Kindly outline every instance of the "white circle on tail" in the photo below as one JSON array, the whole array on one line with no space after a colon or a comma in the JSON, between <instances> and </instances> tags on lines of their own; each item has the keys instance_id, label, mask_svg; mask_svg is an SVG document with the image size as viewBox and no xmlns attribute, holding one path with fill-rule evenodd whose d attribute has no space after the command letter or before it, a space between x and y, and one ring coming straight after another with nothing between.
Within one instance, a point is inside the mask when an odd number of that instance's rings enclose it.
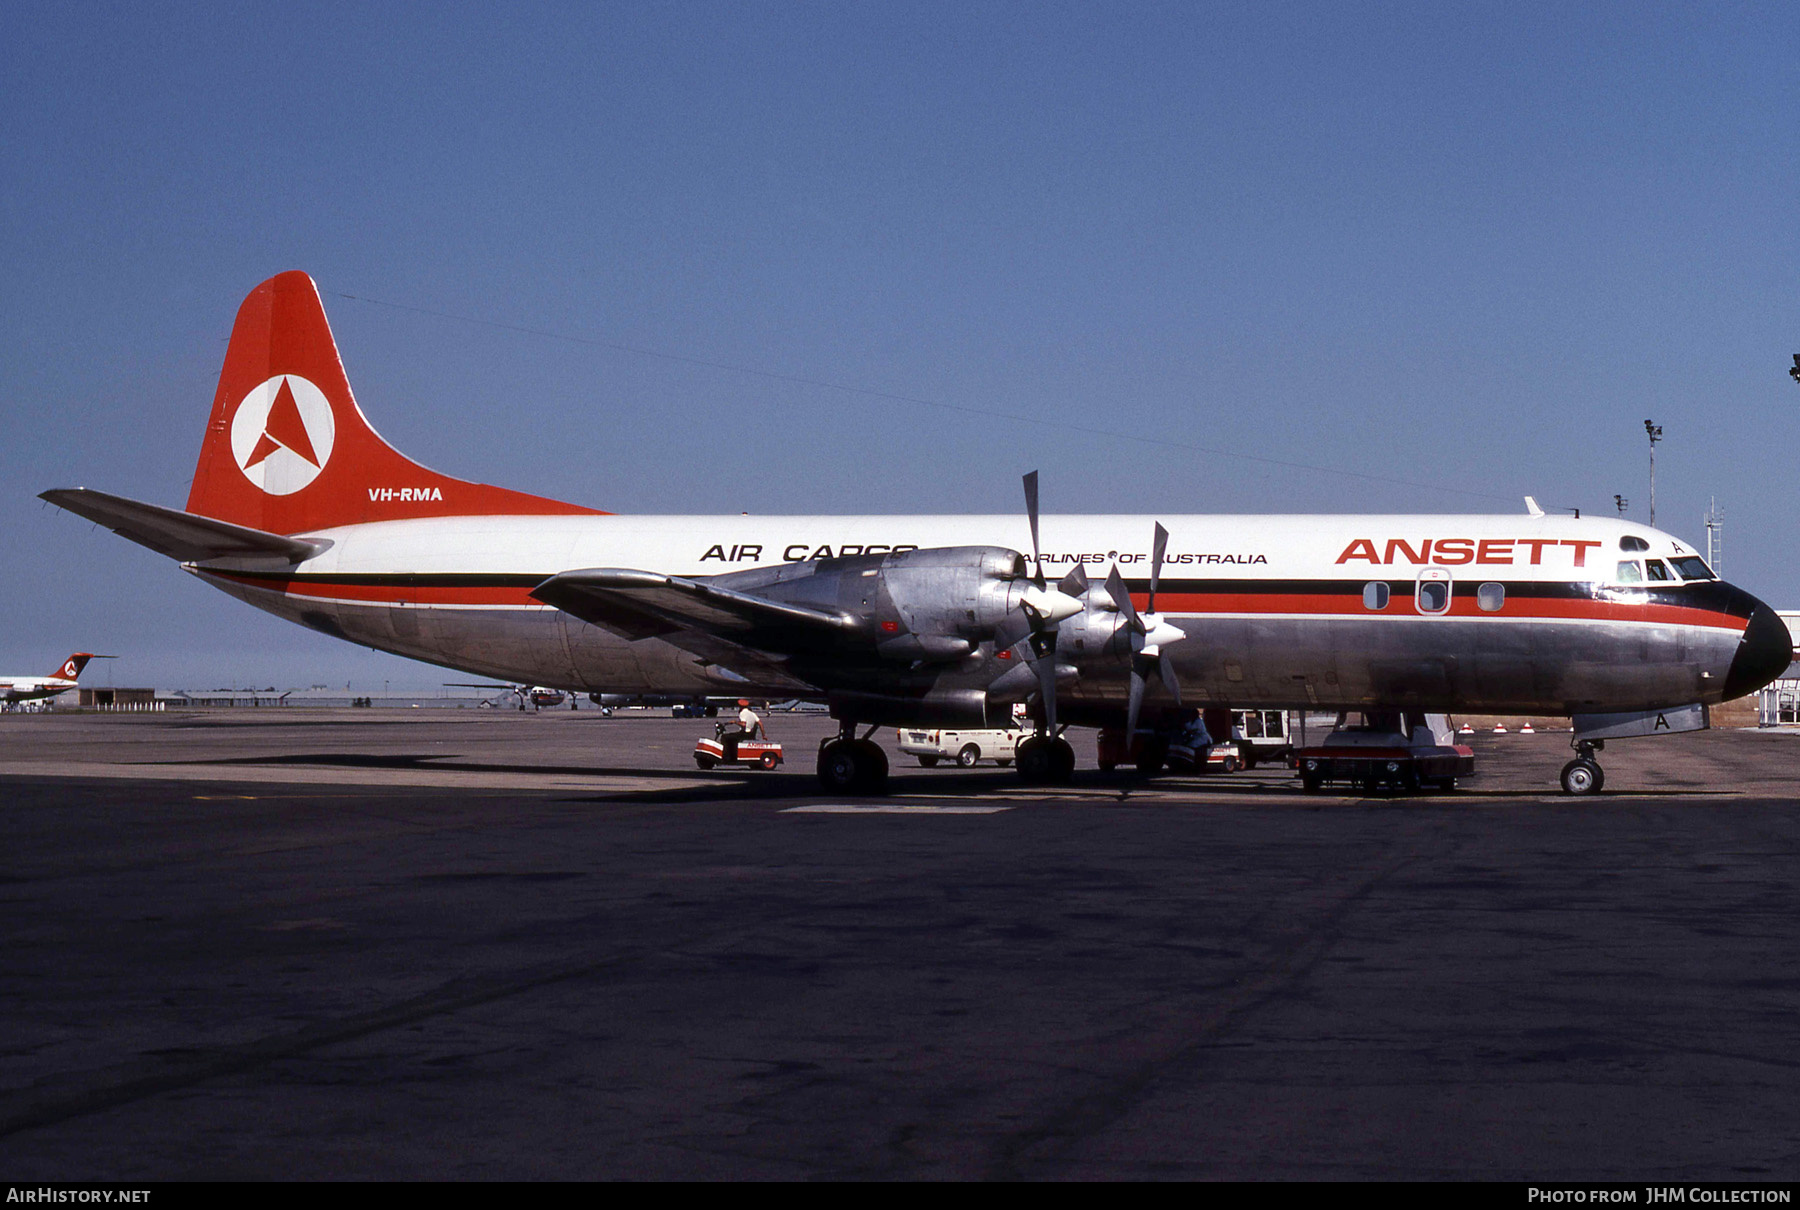
<instances>
[{"instance_id":1,"label":"white circle on tail","mask_svg":"<svg viewBox=\"0 0 1800 1210\"><path fill-rule=\"evenodd\" d=\"M312 483L330 459L335 439L335 420L330 403L318 387L301 376L288 374L273 376L249 392L238 405L231 424L231 446L236 463L250 481L267 494L284 495L295 493Z\"/></svg>"}]
</instances>

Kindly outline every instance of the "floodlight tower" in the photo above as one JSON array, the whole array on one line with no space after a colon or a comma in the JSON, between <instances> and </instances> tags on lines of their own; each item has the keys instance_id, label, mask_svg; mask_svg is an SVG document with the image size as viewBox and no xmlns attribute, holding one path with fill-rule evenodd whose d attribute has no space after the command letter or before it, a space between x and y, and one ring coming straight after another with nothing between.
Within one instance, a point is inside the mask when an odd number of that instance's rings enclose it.
<instances>
[{"instance_id":1,"label":"floodlight tower","mask_svg":"<svg viewBox=\"0 0 1800 1210\"><path fill-rule=\"evenodd\" d=\"M1704 525L1707 538L1707 562L1717 576L1723 576L1722 566L1723 554L1723 517L1714 497L1709 500L1709 507L1704 519Z\"/></svg>"},{"instance_id":2,"label":"floodlight tower","mask_svg":"<svg viewBox=\"0 0 1800 1210\"><path fill-rule=\"evenodd\" d=\"M1650 484L1649 523L1652 529L1655 525L1656 508L1655 501L1655 446L1662 438L1663 431L1662 426L1654 424L1649 418L1644 423L1650 446Z\"/></svg>"},{"instance_id":3,"label":"floodlight tower","mask_svg":"<svg viewBox=\"0 0 1800 1210\"><path fill-rule=\"evenodd\" d=\"M1629 501L1620 494L1615 494L1614 498L1618 512L1620 517L1623 518L1629 505Z\"/></svg>"}]
</instances>

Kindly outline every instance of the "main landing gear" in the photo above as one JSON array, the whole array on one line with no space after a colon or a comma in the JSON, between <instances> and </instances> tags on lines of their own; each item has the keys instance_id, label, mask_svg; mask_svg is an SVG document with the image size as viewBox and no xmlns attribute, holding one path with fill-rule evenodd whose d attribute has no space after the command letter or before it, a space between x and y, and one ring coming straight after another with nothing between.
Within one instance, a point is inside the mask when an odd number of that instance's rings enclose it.
<instances>
[{"instance_id":1,"label":"main landing gear","mask_svg":"<svg viewBox=\"0 0 1800 1210\"><path fill-rule=\"evenodd\" d=\"M878 796L887 794L888 762L885 751L870 739L877 728L873 726L860 738L855 736L855 721L844 721L838 736L822 741L818 754L817 771L820 782L827 791L846 794Z\"/></svg>"},{"instance_id":2,"label":"main landing gear","mask_svg":"<svg viewBox=\"0 0 1800 1210\"><path fill-rule=\"evenodd\" d=\"M1560 777L1563 792L1573 795L1591 795L1600 793L1604 785L1605 774L1595 757L1595 752L1604 747L1604 740L1573 740L1571 745L1578 755L1563 767Z\"/></svg>"},{"instance_id":3,"label":"main landing gear","mask_svg":"<svg viewBox=\"0 0 1800 1210\"><path fill-rule=\"evenodd\" d=\"M864 796L878 796L887 794L889 766L886 752L870 738L878 728L872 725L860 738L856 735L856 722L845 721L838 734L821 742L816 769L821 785L827 792ZM1019 742L1014 759L1022 781L1029 785L1066 784L1071 778L1077 761L1072 746L1060 735L1038 734Z\"/></svg>"},{"instance_id":4,"label":"main landing gear","mask_svg":"<svg viewBox=\"0 0 1800 1210\"><path fill-rule=\"evenodd\" d=\"M1016 750L1016 767L1022 781L1028 785L1065 784L1071 779L1075 766L1075 755L1072 746L1059 734L1054 736L1040 733L1020 742Z\"/></svg>"}]
</instances>

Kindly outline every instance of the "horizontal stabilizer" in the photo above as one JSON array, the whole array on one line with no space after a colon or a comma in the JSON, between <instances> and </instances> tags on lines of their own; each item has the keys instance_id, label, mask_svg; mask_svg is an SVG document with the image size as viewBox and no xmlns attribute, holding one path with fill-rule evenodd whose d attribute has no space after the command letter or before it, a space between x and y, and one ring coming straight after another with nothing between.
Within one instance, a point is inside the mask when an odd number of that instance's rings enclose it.
<instances>
[{"instance_id":1,"label":"horizontal stabilizer","mask_svg":"<svg viewBox=\"0 0 1800 1210\"><path fill-rule=\"evenodd\" d=\"M325 539L307 539L288 537L85 488L49 490L39 494L42 499L99 524L149 549L186 563L236 557L274 556L296 563L315 556L331 544Z\"/></svg>"},{"instance_id":2,"label":"horizontal stabilizer","mask_svg":"<svg viewBox=\"0 0 1800 1210\"><path fill-rule=\"evenodd\" d=\"M564 572L535 587L531 596L591 623L632 638L654 637L680 630L695 630L766 650L792 650L792 640L803 636L815 639L842 635L855 627L855 620L847 615L781 602L695 580L638 570L605 568Z\"/></svg>"}]
</instances>

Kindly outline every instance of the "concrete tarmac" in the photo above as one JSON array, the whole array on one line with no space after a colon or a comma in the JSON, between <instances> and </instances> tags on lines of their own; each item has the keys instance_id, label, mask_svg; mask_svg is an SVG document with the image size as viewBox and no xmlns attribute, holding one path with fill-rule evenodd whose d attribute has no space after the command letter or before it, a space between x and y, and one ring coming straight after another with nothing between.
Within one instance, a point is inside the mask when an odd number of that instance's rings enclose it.
<instances>
[{"instance_id":1,"label":"concrete tarmac","mask_svg":"<svg viewBox=\"0 0 1800 1210\"><path fill-rule=\"evenodd\" d=\"M894 755L893 795L880 801L822 798L810 770L824 718L774 715L792 762L781 772L699 775L689 754L707 722L581 712L273 710L132 716L6 715L0 729L0 1174L11 1181L382 1178L1325 1178L1772 1181L1800 1176L1798 735L1721 731L1610 745L1607 793L1596 802L1555 792L1568 736L1474 736L1482 773L1455 794L1376 799L1302 794L1283 770L1148 782L1083 767L1072 787L1029 791L1008 770L918 770Z\"/></svg>"}]
</instances>

